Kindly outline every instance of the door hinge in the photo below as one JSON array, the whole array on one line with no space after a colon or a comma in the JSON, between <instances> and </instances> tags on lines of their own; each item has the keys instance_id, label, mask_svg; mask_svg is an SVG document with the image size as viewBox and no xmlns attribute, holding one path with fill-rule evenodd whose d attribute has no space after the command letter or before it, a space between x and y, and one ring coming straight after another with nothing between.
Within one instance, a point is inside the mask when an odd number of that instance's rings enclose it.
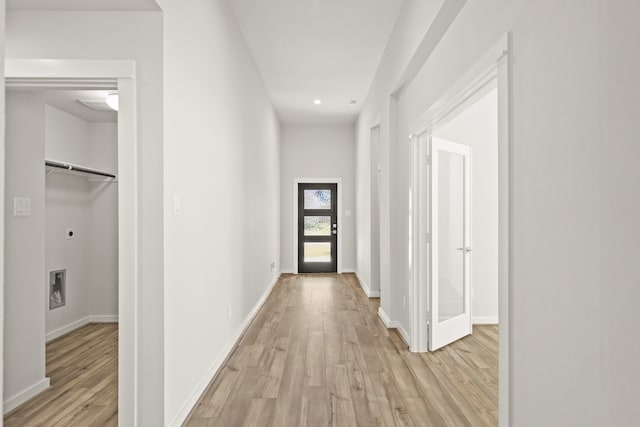
<instances>
[{"instance_id":1,"label":"door hinge","mask_svg":"<svg viewBox=\"0 0 640 427\"><path fill-rule=\"evenodd\" d=\"M432 159L431 155L427 155L425 160L427 165L431 165L432 161Z\"/></svg>"},{"instance_id":2,"label":"door hinge","mask_svg":"<svg viewBox=\"0 0 640 427\"><path fill-rule=\"evenodd\" d=\"M431 233L426 233L425 236L426 243L429 243L429 245L432 241L432 237Z\"/></svg>"}]
</instances>

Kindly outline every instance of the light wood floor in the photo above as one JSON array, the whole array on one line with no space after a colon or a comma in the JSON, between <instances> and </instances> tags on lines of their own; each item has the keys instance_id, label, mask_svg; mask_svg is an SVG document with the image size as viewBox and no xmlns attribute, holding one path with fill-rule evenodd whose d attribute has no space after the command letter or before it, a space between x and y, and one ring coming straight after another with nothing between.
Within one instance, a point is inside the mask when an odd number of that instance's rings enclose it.
<instances>
[{"instance_id":1,"label":"light wood floor","mask_svg":"<svg viewBox=\"0 0 640 427\"><path fill-rule=\"evenodd\" d=\"M47 344L47 362L46 375L50 377L51 387L5 416L4 421L6 427L19 426L62 426L66 427L77 426L117 426L117 397L118 355L117 344L118 324L89 324Z\"/></svg>"},{"instance_id":2,"label":"light wood floor","mask_svg":"<svg viewBox=\"0 0 640 427\"><path fill-rule=\"evenodd\" d=\"M354 275L315 275L283 276L230 357L193 411L186 426L275 426L356 426L360 427L391 426L497 426L497 343L498 331L496 326L475 327L473 335L436 352L424 354L410 354L396 331L386 331L377 316L378 300L368 300L361 290Z\"/></svg>"}]
</instances>

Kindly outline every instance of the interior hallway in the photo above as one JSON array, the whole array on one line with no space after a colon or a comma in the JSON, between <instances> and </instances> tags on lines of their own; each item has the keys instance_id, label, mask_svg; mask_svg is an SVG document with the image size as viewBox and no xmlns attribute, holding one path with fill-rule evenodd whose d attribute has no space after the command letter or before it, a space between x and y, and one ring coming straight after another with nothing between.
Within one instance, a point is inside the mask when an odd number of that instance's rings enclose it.
<instances>
[{"instance_id":1,"label":"interior hallway","mask_svg":"<svg viewBox=\"0 0 640 427\"><path fill-rule=\"evenodd\" d=\"M79 426L118 426L118 394L118 325L114 323L93 323L80 328L47 344L47 377L50 377L51 387L6 415L4 421L5 427L22 426L64 427Z\"/></svg>"},{"instance_id":2,"label":"interior hallway","mask_svg":"<svg viewBox=\"0 0 640 427\"><path fill-rule=\"evenodd\" d=\"M497 426L497 348L498 326L474 327L474 334L456 342L437 352L420 354L410 353L395 330L387 331L377 316L379 300L366 298L354 274L283 275L228 359L193 411L186 426L316 426L325 425L348 426Z\"/></svg>"}]
</instances>

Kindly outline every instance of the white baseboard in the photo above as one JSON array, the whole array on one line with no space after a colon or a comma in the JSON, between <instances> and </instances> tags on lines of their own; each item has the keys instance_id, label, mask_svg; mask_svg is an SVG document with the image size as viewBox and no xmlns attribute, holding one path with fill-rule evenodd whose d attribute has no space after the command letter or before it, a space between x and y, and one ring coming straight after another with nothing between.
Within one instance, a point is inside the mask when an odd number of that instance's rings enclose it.
<instances>
[{"instance_id":1,"label":"white baseboard","mask_svg":"<svg viewBox=\"0 0 640 427\"><path fill-rule=\"evenodd\" d=\"M387 329L396 327L395 325L391 326L396 322L392 322L382 307L379 307L378 314L383 323Z\"/></svg>"},{"instance_id":2,"label":"white baseboard","mask_svg":"<svg viewBox=\"0 0 640 427\"><path fill-rule=\"evenodd\" d=\"M260 299L249 313L236 329L221 351L189 397L183 405L181 409L170 424L170 426L181 426L208 386L215 376L222 365L229 355L244 332L256 315L270 294L280 277L281 272L274 279L265 291Z\"/></svg>"},{"instance_id":3,"label":"white baseboard","mask_svg":"<svg viewBox=\"0 0 640 427\"><path fill-rule=\"evenodd\" d=\"M403 340L408 347L409 345L409 335L400 322L396 321L392 321L383 309L379 306L378 314L383 323L387 329L396 329Z\"/></svg>"},{"instance_id":4,"label":"white baseboard","mask_svg":"<svg viewBox=\"0 0 640 427\"><path fill-rule=\"evenodd\" d=\"M88 317L89 319L89 323L118 323L119 321L119 316L117 315L92 315Z\"/></svg>"},{"instance_id":5,"label":"white baseboard","mask_svg":"<svg viewBox=\"0 0 640 427\"><path fill-rule=\"evenodd\" d=\"M90 323L118 323L118 315L92 315L75 321L68 324L60 328L50 332L45 335L45 339L47 343L48 342L64 335L72 331Z\"/></svg>"},{"instance_id":6,"label":"white baseboard","mask_svg":"<svg viewBox=\"0 0 640 427\"><path fill-rule=\"evenodd\" d=\"M46 389L50 386L50 379L46 377L19 393L9 398L3 402L3 413L5 414L16 408L30 399L34 397Z\"/></svg>"},{"instance_id":7,"label":"white baseboard","mask_svg":"<svg viewBox=\"0 0 640 427\"><path fill-rule=\"evenodd\" d=\"M496 325L499 323L498 320L498 316L473 316L472 319L472 324L477 325Z\"/></svg>"},{"instance_id":8,"label":"white baseboard","mask_svg":"<svg viewBox=\"0 0 640 427\"><path fill-rule=\"evenodd\" d=\"M343 268L342 271L342 273L356 273L356 270L352 268Z\"/></svg>"},{"instance_id":9,"label":"white baseboard","mask_svg":"<svg viewBox=\"0 0 640 427\"><path fill-rule=\"evenodd\" d=\"M408 332L404 329L403 325L398 322L396 322L397 326L397 329L400 335L404 342L407 346L407 347L411 346L409 344L410 340Z\"/></svg>"},{"instance_id":10,"label":"white baseboard","mask_svg":"<svg viewBox=\"0 0 640 427\"><path fill-rule=\"evenodd\" d=\"M356 270L355 272L356 276L359 282L361 287L368 298L379 298L380 296L380 292L378 291L372 291L366 282L362 277Z\"/></svg>"},{"instance_id":11,"label":"white baseboard","mask_svg":"<svg viewBox=\"0 0 640 427\"><path fill-rule=\"evenodd\" d=\"M45 335L46 342L48 342L66 334L85 325L89 323L89 316L84 318L80 319L70 323L60 328L50 332Z\"/></svg>"},{"instance_id":12,"label":"white baseboard","mask_svg":"<svg viewBox=\"0 0 640 427\"><path fill-rule=\"evenodd\" d=\"M285 270L281 270L281 274L294 274L294 270L292 269L289 269Z\"/></svg>"}]
</instances>

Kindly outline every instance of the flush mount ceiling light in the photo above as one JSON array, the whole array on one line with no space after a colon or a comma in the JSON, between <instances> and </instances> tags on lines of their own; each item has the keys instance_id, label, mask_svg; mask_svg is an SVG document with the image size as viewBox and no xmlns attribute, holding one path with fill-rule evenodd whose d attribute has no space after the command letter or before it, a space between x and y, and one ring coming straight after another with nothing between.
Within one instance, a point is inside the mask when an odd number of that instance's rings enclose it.
<instances>
[{"instance_id":1,"label":"flush mount ceiling light","mask_svg":"<svg viewBox=\"0 0 640 427\"><path fill-rule=\"evenodd\" d=\"M105 100L106 104L114 111L118 111L119 107L119 97L117 93L108 94Z\"/></svg>"},{"instance_id":2,"label":"flush mount ceiling light","mask_svg":"<svg viewBox=\"0 0 640 427\"><path fill-rule=\"evenodd\" d=\"M322 103L323 102L319 99L314 99L313 104L317 105L321 105Z\"/></svg>"},{"instance_id":3,"label":"flush mount ceiling light","mask_svg":"<svg viewBox=\"0 0 640 427\"><path fill-rule=\"evenodd\" d=\"M107 104L105 99L87 100L83 100L79 99L76 101L94 110L101 111L106 111L110 112L114 110L108 105Z\"/></svg>"},{"instance_id":4,"label":"flush mount ceiling light","mask_svg":"<svg viewBox=\"0 0 640 427\"><path fill-rule=\"evenodd\" d=\"M356 100L352 100L348 103L351 105L356 105L357 103L357 101Z\"/></svg>"}]
</instances>

